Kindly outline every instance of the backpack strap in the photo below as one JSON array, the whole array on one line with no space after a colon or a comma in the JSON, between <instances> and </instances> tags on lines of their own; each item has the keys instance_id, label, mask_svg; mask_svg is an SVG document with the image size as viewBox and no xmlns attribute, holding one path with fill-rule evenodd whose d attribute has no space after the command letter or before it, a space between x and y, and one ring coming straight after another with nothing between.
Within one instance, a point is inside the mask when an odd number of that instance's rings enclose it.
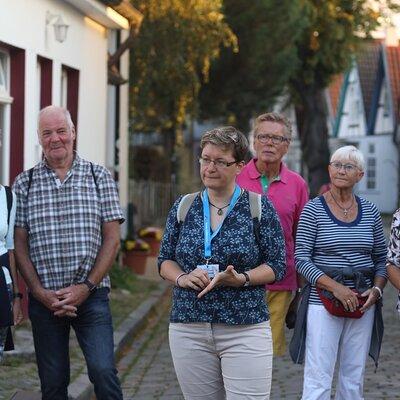
<instances>
[{"instance_id":1,"label":"backpack strap","mask_svg":"<svg viewBox=\"0 0 400 400\"><path fill-rule=\"evenodd\" d=\"M252 219L257 219L259 223L261 220L261 195L257 193L251 192L249 190L249 198L250 208Z\"/></svg>"},{"instance_id":2,"label":"backpack strap","mask_svg":"<svg viewBox=\"0 0 400 400\"><path fill-rule=\"evenodd\" d=\"M29 192L32 184L34 168L30 168L28 172L28 180L27 193L26 198L28 198ZM96 175L95 175L93 163L91 161L90 163L91 173L95 184L97 193L99 193L99 189Z\"/></svg>"},{"instance_id":3,"label":"backpack strap","mask_svg":"<svg viewBox=\"0 0 400 400\"><path fill-rule=\"evenodd\" d=\"M96 188L97 193L99 194L99 189L96 175L95 175L93 163L91 161L90 163L91 172L93 177L93 178Z\"/></svg>"},{"instance_id":4,"label":"backpack strap","mask_svg":"<svg viewBox=\"0 0 400 400\"><path fill-rule=\"evenodd\" d=\"M10 217L13 201L13 197L11 189L9 186L4 186L6 195L7 207L8 212L7 221L7 225L9 226L10 221Z\"/></svg>"},{"instance_id":5,"label":"backpack strap","mask_svg":"<svg viewBox=\"0 0 400 400\"><path fill-rule=\"evenodd\" d=\"M193 202L196 197L200 192L196 192L194 193L190 193L183 196L178 206L177 213L177 219L178 223L184 222L186 218L188 212Z\"/></svg>"},{"instance_id":6,"label":"backpack strap","mask_svg":"<svg viewBox=\"0 0 400 400\"><path fill-rule=\"evenodd\" d=\"M257 193L251 192L249 190L249 200L251 216L253 221L253 230L258 247L260 243L260 237L259 230L260 232L261 211L262 213L261 204L261 195Z\"/></svg>"},{"instance_id":7,"label":"backpack strap","mask_svg":"<svg viewBox=\"0 0 400 400\"><path fill-rule=\"evenodd\" d=\"M34 168L30 168L32 169L29 169L28 174L28 182L26 198L28 198L29 193L33 179L33 176Z\"/></svg>"}]
</instances>

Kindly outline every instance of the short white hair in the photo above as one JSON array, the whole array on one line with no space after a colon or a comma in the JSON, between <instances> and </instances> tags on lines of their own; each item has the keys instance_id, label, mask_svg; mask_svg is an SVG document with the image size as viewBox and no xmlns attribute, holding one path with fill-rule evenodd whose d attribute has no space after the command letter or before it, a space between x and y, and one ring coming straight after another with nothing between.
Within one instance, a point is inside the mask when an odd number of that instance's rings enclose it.
<instances>
[{"instance_id":1,"label":"short white hair","mask_svg":"<svg viewBox=\"0 0 400 400\"><path fill-rule=\"evenodd\" d=\"M334 152L331 157L331 162L336 161L343 161L348 160L354 162L357 167L362 171L364 171L365 167L365 160L363 155L361 151L354 146L352 145L349 145L341 147Z\"/></svg>"},{"instance_id":2,"label":"short white hair","mask_svg":"<svg viewBox=\"0 0 400 400\"><path fill-rule=\"evenodd\" d=\"M46 112L51 111L60 111L64 116L66 122L70 130L74 129L74 125L70 113L66 108L52 105L49 105L40 110L38 117L38 132L41 118Z\"/></svg>"}]
</instances>

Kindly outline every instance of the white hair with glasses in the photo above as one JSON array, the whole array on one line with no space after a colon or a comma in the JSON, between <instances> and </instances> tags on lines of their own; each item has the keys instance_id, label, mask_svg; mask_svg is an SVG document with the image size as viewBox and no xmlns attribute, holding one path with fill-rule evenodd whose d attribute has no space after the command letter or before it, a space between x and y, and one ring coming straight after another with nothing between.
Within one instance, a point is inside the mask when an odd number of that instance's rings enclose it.
<instances>
[{"instance_id":1,"label":"white hair with glasses","mask_svg":"<svg viewBox=\"0 0 400 400\"><path fill-rule=\"evenodd\" d=\"M350 161L354 163L362 172L365 168L365 160L363 155L361 151L352 145L348 145L339 148L332 154L330 162L339 161Z\"/></svg>"}]
</instances>

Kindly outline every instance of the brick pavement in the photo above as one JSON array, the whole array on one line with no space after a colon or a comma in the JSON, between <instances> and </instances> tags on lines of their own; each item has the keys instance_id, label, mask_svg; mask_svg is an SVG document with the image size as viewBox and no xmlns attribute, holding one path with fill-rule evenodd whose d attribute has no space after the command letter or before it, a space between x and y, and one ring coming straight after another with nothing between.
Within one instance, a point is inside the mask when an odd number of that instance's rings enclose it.
<instances>
[{"instance_id":1,"label":"brick pavement","mask_svg":"<svg viewBox=\"0 0 400 400\"><path fill-rule=\"evenodd\" d=\"M173 366L168 343L168 327L169 309L170 305L169 301L165 301L156 312L145 331L140 336L135 338L132 347L127 350L124 357L118 362L118 369L120 373L124 397L125 400L133 399L138 400L148 400L152 399L163 400L183 399L176 377Z\"/></svg>"},{"instance_id":2,"label":"brick pavement","mask_svg":"<svg viewBox=\"0 0 400 400\"><path fill-rule=\"evenodd\" d=\"M143 337L135 340L136 347L142 347L136 342L142 340L143 350L139 355L138 351L128 352L120 365L125 400L179 400L183 399L174 371L168 344L168 304L165 304L159 312L160 319L142 335ZM365 400L393 400L400 399L400 372L398 367L399 363L400 339L399 331L400 325L399 317L394 309L396 294L395 290L389 285L385 291L384 317L385 321L385 332L379 367L377 373L374 372L374 365L370 357L367 364L365 384ZM292 363L287 355L282 358L274 360L273 383L272 382L271 400L298 400L301 396L303 367ZM136 362L133 361L136 356Z\"/></svg>"}]
</instances>

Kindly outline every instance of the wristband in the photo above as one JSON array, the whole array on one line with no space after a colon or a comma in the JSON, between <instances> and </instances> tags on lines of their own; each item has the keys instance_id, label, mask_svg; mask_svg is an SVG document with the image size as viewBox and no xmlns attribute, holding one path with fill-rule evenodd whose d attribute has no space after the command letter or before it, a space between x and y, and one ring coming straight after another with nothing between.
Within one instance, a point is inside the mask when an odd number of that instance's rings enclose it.
<instances>
[{"instance_id":1,"label":"wristband","mask_svg":"<svg viewBox=\"0 0 400 400\"><path fill-rule=\"evenodd\" d=\"M175 281L175 285L178 287L182 287L179 285L179 279L183 276L188 274L184 272L180 274L176 277Z\"/></svg>"},{"instance_id":2,"label":"wristband","mask_svg":"<svg viewBox=\"0 0 400 400\"><path fill-rule=\"evenodd\" d=\"M23 297L22 293L16 292L17 293L13 293L13 299L19 298L20 299L24 298Z\"/></svg>"},{"instance_id":3,"label":"wristband","mask_svg":"<svg viewBox=\"0 0 400 400\"><path fill-rule=\"evenodd\" d=\"M93 293L97 289L96 285L92 283L89 279L85 279L82 283L87 286L88 289L90 293Z\"/></svg>"},{"instance_id":4,"label":"wristband","mask_svg":"<svg viewBox=\"0 0 400 400\"><path fill-rule=\"evenodd\" d=\"M250 278L248 274L249 273L244 272L242 273L245 277L245 281L243 285L243 287L247 287L250 286Z\"/></svg>"},{"instance_id":5,"label":"wristband","mask_svg":"<svg viewBox=\"0 0 400 400\"><path fill-rule=\"evenodd\" d=\"M373 286L372 289L376 289L379 293L379 295L378 299L382 298L383 293L382 289L377 286Z\"/></svg>"}]
</instances>

